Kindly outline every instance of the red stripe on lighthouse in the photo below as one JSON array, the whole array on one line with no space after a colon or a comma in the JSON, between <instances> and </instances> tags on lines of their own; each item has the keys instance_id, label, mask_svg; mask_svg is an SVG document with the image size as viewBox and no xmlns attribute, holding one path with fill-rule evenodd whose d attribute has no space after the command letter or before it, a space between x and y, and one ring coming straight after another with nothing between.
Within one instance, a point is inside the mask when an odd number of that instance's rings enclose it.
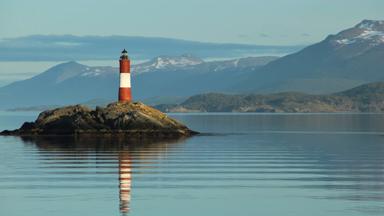
<instances>
[{"instance_id":1,"label":"red stripe on lighthouse","mask_svg":"<svg viewBox=\"0 0 384 216\"><path fill-rule=\"evenodd\" d=\"M120 58L120 77L119 96L119 102L129 102L132 100L131 91L131 85L130 66L130 60L127 54L127 51L124 49Z\"/></svg>"}]
</instances>

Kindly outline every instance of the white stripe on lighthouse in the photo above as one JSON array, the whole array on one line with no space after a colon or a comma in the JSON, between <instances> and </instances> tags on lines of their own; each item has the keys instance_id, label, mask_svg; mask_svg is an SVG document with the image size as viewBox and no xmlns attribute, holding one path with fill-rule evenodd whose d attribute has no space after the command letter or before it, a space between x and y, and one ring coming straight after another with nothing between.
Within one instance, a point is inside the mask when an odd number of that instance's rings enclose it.
<instances>
[{"instance_id":1,"label":"white stripe on lighthouse","mask_svg":"<svg viewBox=\"0 0 384 216\"><path fill-rule=\"evenodd\" d=\"M123 88L130 88L131 86L131 80L130 73L120 73L120 87Z\"/></svg>"}]
</instances>

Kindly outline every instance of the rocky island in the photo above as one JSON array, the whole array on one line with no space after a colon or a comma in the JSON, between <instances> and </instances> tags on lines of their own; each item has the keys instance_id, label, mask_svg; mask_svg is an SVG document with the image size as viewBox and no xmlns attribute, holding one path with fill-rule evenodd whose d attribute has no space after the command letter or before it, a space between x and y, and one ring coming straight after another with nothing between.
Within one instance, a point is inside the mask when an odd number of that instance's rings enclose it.
<instances>
[{"instance_id":1,"label":"rocky island","mask_svg":"<svg viewBox=\"0 0 384 216\"><path fill-rule=\"evenodd\" d=\"M26 122L18 129L12 131L6 130L0 133L2 135L32 136L45 135L79 135L83 134L100 135L121 135L131 137L163 137L186 137L198 134L174 119L159 111L140 102L117 102L109 104L105 107L97 107L93 110L83 105L77 105L64 107L45 111L39 114L35 122Z\"/></svg>"}]
</instances>

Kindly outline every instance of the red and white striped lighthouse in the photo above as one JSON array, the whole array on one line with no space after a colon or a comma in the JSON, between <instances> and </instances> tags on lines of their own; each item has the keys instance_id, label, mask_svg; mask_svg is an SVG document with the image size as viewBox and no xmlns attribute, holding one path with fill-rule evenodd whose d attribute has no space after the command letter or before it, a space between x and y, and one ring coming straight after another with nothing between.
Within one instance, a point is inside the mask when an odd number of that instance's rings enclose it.
<instances>
[{"instance_id":1,"label":"red and white striped lighthouse","mask_svg":"<svg viewBox=\"0 0 384 216\"><path fill-rule=\"evenodd\" d=\"M119 96L119 102L129 102L132 100L131 91L131 85L130 66L130 59L129 59L127 51L124 49L121 56L119 61L120 63L120 77Z\"/></svg>"}]
</instances>

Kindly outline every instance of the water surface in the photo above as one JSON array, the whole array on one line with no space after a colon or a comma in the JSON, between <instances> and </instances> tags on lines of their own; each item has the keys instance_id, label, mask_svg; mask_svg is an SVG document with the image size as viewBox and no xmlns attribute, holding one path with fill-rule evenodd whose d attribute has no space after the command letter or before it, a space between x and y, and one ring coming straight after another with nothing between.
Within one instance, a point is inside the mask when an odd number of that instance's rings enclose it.
<instances>
[{"instance_id":1,"label":"water surface","mask_svg":"<svg viewBox=\"0 0 384 216\"><path fill-rule=\"evenodd\" d=\"M295 216L322 215L384 215L384 115L374 114L172 114L176 118L189 125L192 129L207 133L193 138L168 141L158 140L127 141L114 138L50 138L32 139L13 137L0 137L0 215L137 215L290 215ZM36 113L13 113L1 112L0 117L0 130L18 127L23 121L35 119Z\"/></svg>"}]
</instances>

